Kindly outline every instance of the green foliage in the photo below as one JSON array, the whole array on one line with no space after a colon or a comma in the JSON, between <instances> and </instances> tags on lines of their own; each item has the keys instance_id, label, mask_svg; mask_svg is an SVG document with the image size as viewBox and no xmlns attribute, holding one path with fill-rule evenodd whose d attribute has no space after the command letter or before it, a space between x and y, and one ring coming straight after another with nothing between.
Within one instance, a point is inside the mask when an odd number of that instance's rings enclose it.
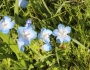
<instances>
[{"instance_id":1,"label":"green foliage","mask_svg":"<svg viewBox=\"0 0 90 70\"><path fill-rule=\"evenodd\" d=\"M0 19L1 19L6 15L10 16L14 21L15 19L15 26L12 30L11 29L9 34L4 34L0 32L0 70L90 70L90 52L88 52L88 50L90 47L90 8L90 0L28 0L29 2L28 6L25 8L18 7L18 0L0 0ZM25 21L30 18L33 22L33 25L35 25L35 30L39 33L42 27L48 28L52 30L55 30L53 29L57 28L58 24L61 23L72 28L70 35L72 39L72 41L68 43L64 43L64 45L62 46L56 42L55 37L53 36L50 37L51 43L53 49L51 51L47 52L43 51L41 47L44 43L41 40L37 39L31 41L31 44L25 47L25 51L24 52L20 52L17 45L17 37L18 39L17 31L16 31L19 26L23 26L25 25Z\"/></svg>"}]
</instances>

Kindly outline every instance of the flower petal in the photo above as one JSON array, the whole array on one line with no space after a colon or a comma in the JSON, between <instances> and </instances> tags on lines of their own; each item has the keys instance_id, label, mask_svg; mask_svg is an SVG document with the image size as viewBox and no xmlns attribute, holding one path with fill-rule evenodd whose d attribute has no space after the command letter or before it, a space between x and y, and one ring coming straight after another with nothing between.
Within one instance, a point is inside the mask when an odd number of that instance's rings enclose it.
<instances>
[{"instance_id":1,"label":"flower petal","mask_svg":"<svg viewBox=\"0 0 90 70\"><path fill-rule=\"evenodd\" d=\"M52 33L52 31L48 29L46 31L50 36Z\"/></svg>"},{"instance_id":2,"label":"flower petal","mask_svg":"<svg viewBox=\"0 0 90 70\"><path fill-rule=\"evenodd\" d=\"M62 37L58 36L56 39L57 42L59 43L63 43L64 39L64 37Z\"/></svg>"},{"instance_id":3,"label":"flower petal","mask_svg":"<svg viewBox=\"0 0 90 70\"><path fill-rule=\"evenodd\" d=\"M18 36L21 36L22 32L23 34L24 27L19 27L17 31L18 32Z\"/></svg>"},{"instance_id":4,"label":"flower petal","mask_svg":"<svg viewBox=\"0 0 90 70\"><path fill-rule=\"evenodd\" d=\"M19 3L19 7L20 5L23 9L24 8L28 5L28 1L26 0L20 0Z\"/></svg>"},{"instance_id":5,"label":"flower petal","mask_svg":"<svg viewBox=\"0 0 90 70\"><path fill-rule=\"evenodd\" d=\"M61 30L65 29L65 26L63 24L59 24L58 27L59 30Z\"/></svg>"},{"instance_id":6,"label":"flower petal","mask_svg":"<svg viewBox=\"0 0 90 70\"><path fill-rule=\"evenodd\" d=\"M50 41L50 39L49 38L45 38L43 41L46 43L49 43Z\"/></svg>"},{"instance_id":7,"label":"flower petal","mask_svg":"<svg viewBox=\"0 0 90 70\"><path fill-rule=\"evenodd\" d=\"M9 28L8 30L2 30L2 34L3 33L7 34L9 32Z\"/></svg>"},{"instance_id":8,"label":"flower petal","mask_svg":"<svg viewBox=\"0 0 90 70\"><path fill-rule=\"evenodd\" d=\"M4 16L5 22L7 22L7 23L11 21L11 18L7 16Z\"/></svg>"},{"instance_id":9,"label":"flower petal","mask_svg":"<svg viewBox=\"0 0 90 70\"><path fill-rule=\"evenodd\" d=\"M71 39L71 37L67 35L67 36L64 37L64 42L69 42Z\"/></svg>"},{"instance_id":10,"label":"flower petal","mask_svg":"<svg viewBox=\"0 0 90 70\"><path fill-rule=\"evenodd\" d=\"M50 51L52 48L50 44L48 43L49 44L44 44L42 47L43 50L46 51Z\"/></svg>"},{"instance_id":11,"label":"flower petal","mask_svg":"<svg viewBox=\"0 0 90 70\"><path fill-rule=\"evenodd\" d=\"M36 32L32 29L30 29L32 28L28 29L30 33L29 37L27 37L31 40L36 38L37 36L37 32Z\"/></svg>"},{"instance_id":12,"label":"flower petal","mask_svg":"<svg viewBox=\"0 0 90 70\"><path fill-rule=\"evenodd\" d=\"M30 44L30 41L29 40L25 40L24 38L24 45L26 46Z\"/></svg>"},{"instance_id":13,"label":"flower petal","mask_svg":"<svg viewBox=\"0 0 90 70\"><path fill-rule=\"evenodd\" d=\"M55 36L58 36L59 30L57 29L55 29L52 34Z\"/></svg>"},{"instance_id":14,"label":"flower petal","mask_svg":"<svg viewBox=\"0 0 90 70\"><path fill-rule=\"evenodd\" d=\"M52 31L48 29L44 28L42 28L40 33L38 34L38 38L44 41L45 43L49 43L50 42L49 35L53 34L52 33Z\"/></svg>"},{"instance_id":15,"label":"flower petal","mask_svg":"<svg viewBox=\"0 0 90 70\"><path fill-rule=\"evenodd\" d=\"M13 28L15 23L13 22L9 22L8 27L9 29Z\"/></svg>"},{"instance_id":16,"label":"flower petal","mask_svg":"<svg viewBox=\"0 0 90 70\"><path fill-rule=\"evenodd\" d=\"M18 46L20 51L24 51L24 41L22 39L18 39Z\"/></svg>"},{"instance_id":17,"label":"flower petal","mask_svg":"<svg viewBox=\"0 0 90 70\"><path fill-rule=\"evenodd\" d=\"M66 33L70 33L71 29L71 27L67 26L65 29L65 31Z\"/></svg>"}]
</instances>

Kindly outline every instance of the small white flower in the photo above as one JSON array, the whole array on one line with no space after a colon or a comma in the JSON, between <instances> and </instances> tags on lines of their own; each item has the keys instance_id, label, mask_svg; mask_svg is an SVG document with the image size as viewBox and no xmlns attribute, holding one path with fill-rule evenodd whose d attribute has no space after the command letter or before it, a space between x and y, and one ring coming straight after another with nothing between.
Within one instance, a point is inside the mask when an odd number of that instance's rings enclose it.
<instances>
[{"instance_id":1,"label":"small white flower","mask_svg":"<svg viewBox=\"0 0 90 70\"><path fill-rule=\"evenodd\" d=\"M58 29L55 29L52 34L55 36L57 36L56 40L60 43L67 42L68 42L72 39L71 38L68 34L69 32L70 34L71 28L68 26L65 27L64 25L60 24L58 26Z\"/></svg>"}]
</instances>

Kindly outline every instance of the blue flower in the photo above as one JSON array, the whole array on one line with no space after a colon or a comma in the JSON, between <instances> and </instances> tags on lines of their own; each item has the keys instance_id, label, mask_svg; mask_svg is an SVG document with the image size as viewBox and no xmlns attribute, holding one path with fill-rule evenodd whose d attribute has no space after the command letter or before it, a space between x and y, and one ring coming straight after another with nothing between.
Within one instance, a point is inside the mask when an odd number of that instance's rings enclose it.
<instances>
[{"instance_id":1,"label":"blue flower","mask_svg":"<svg viewBox=\"0 0 90 70\"><path fill-rule=\"evenodd\" d=\"M19 0L19 7L25 8L28 4L28 1L26 0Z\"/></svg>"},{"instance_id":2,"label":"blue flower","mask_svg":"<svg viewBox=\"0 0 90 70\"><path fill-rule=\"evenodd\" d=\"M31 20L27 20L26 23L25 27L26 26L27 27L31 25L32 23L32 21Z\"/></svg>"},{"instance_id":3,"label":"blue flower","mask_svg":"<svg viewBox=\"0 0 90 70\"><path fill-rule=\"evenodd\" d=\"M48 43L47 43L43 45L42 48L44 51L50 51L52 48L50 44Z\"/></svg>"},{"instance_id":4,"label":"blue flower","mask_svg":"<svg viewBox=\"0 0 90 70\"><path fill-rule=\"evenodd\" d=\"M48 29L42 28L40 33L38 34L38 38L42 40L46 43L49 43L50 42L49 35L53 34L52 33L52 31Z\"/></svg>"},{"instance_id":5,"label":"blue flower","mask_svg":"<svg viewBox=\"0 0 90 70\"><path fill-rule=\"evenodd\" d=\"M21 47L29 45L31 40L35 39L37 37L37 33L31 28L21 27L19 27L17 31L18 33L18 44L19 48L23 48Z\"/></svg>"},{"instance_id":6,"label":"blue flower","mask_svg":"<svg viewBox=\"0 0 90 70\"><path fill-rule=\"evenodd\" d=\"M36 26L32 25L32 21L31 20L27 20L26 23L25 27L28 28L29 27L30 29L30 27L34 30L36 28L34 27Z\"/></svg>"},{"instance_id":7,"label":"blue flower","mask_svg":"<svg viewBox=\"0 0 90 70\"><path fill-rule=\"evenodd\" d=\"M60 24L58 25L58 29L55 29L52 34L55 36L57 36L56 40L60 43L67 42L68 42L72 39L71 38L68 34L69 34L71 30L72 29L68 26L65 27L64 25Z\"/></svg>"},{"instance_id":8,"label":"blue flower","mask_svg":"<svg viewBox=\"0 0 90 70\"><path fill-rule=\"evenodd\" d=\"M5 16L0 22L0 31L3 33L7 34L10 30L11 29L13 28L15 23L11 21L11 18L7 16Z\"/></svg>"}]
</instances>

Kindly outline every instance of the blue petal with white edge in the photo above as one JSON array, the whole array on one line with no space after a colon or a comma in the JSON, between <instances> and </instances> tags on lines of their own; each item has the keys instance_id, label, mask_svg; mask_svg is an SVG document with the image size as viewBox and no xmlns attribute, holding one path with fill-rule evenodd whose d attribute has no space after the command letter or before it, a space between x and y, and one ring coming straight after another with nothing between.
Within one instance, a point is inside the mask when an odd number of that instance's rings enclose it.
<instances>
[{"instance_id":1,"label":"blue petal with white edge","mask_svg":"<svg viewBox=\"0 0 90 70\"><path fill-rule=\"evenodd\" d=\"M50 51L52 48L50 44L48 43L49 44L44 44L42 47L43 50L46 51Z\"/></svg>"}]
</instances>

